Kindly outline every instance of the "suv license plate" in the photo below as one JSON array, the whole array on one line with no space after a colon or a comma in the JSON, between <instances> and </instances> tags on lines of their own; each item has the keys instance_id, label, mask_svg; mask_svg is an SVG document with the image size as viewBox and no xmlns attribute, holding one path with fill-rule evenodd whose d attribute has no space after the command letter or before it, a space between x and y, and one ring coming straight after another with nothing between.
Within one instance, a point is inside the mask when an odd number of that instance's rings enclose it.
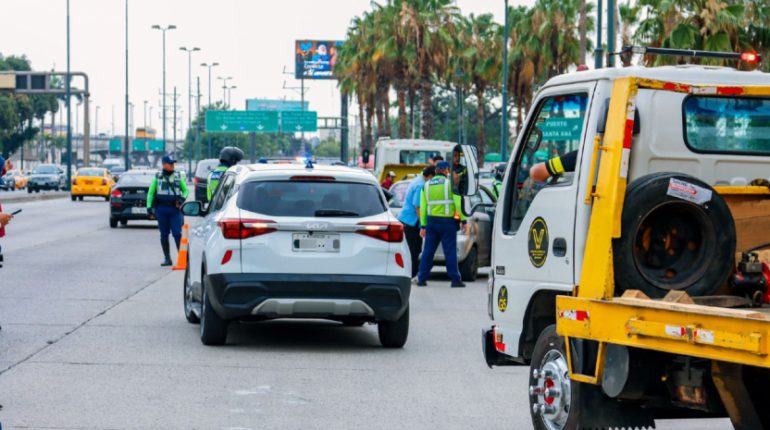
<instances>
[{"instance_id":1,"label":"suv license plate","mask_svg":"<svg viewBox=\"0 0 770 430\"><path fill-rule=\"evenodd\" d=\"M133 214L142 215L146 215L147 213L147 209L142 207L132 207L131 209L131 213Z\"/></svg>"},{"instance_id":2,"label":"suv license plate","mask_svg":"<svg viewBox=\"0 0 770 430\"><path fill-rule=\"evenodd\" d=\"M340 252L340 234L321 234L299 233L293 234L292 247L294 252Z\"/></svg>"}]
</instances>

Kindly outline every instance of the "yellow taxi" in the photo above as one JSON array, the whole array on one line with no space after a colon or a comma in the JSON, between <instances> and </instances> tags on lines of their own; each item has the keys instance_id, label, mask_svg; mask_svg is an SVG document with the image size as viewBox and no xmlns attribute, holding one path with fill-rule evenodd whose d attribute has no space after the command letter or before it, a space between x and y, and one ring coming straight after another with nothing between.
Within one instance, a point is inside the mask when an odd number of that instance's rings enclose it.
<instances>
[{"instance_id":1,"label":"yellow taxi","mask_svg":"<svg viewBox=\"0 0 770 430\"><path fill-rule=\"evenodd\" d=\"M14 169L7 172L4 177L4 181L8 184L7 187L13 190L18 190L26 188L28 181L28 177L19 170Z\"/></svg>"},{"instance_id":2,"label":"yellow taxi","mask_svg":"<svg viewBox=\"0 0 770 430\"><path fill-rule=\"evenodd\" d=\"M114 180L107 169L101 168L85 167L78 170L76 176L73 177L71 188L71 200L74 201L77 199L82 201L85 196L103 197L106 201L110 201L110 193L112 188L115 184Z\"/></svg>"}]
</instances>

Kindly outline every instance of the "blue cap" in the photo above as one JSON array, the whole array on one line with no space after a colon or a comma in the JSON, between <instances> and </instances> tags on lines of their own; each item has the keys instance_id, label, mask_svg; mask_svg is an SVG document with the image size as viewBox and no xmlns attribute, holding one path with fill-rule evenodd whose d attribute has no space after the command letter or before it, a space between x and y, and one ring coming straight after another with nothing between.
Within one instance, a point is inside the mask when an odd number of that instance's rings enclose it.
<instances>
[{"instance_id":1,"label":"blue cap","mask_svg":"<svg viewBox=\"0 0 770 430\"><path fill-rule=\"evenodd\" d=\"M444 161L441 161L436 164L436 170L449 170L450 166L448 162Z\"/></svg>"},{"instance_id":2,"label":"blue cap","mask_svg":"<svg viewBox=\"0 0 770 430\"><path fill-rule=\"evenodd\" d=\"M176 160L170 155L166 155L162 157L162 163L165 164L175 164Z\"/></svg>"}]
</instances>

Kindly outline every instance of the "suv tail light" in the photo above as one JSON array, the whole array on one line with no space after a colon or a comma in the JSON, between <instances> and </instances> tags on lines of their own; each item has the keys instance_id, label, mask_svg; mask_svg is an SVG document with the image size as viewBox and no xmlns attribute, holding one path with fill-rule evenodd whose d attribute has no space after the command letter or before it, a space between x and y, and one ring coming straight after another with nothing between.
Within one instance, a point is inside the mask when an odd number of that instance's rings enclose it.
<instances>
[{"instance_id":1,"label":"suv tail light","mask_svg":"<svg viewBox=\"0 0 770 430\"><path fill-rule=\"evenodd\" d=\"M72 178L72 185L77 185L77 178Z\"/></svg>"},{"instance_id":2,"label":"suv tail light","mask_svg":"<svg viewBox=\"0 0 770 430\"><path fill-rule=\"evenodd\" d=\"M218 222L218 223L223 235L227 239L245 239L270 233L276 231L277 229L274 221L268 220L254 220L224 219Z\"/></svg>"},{"instance_id":3,"label":"suv tail light","mask_svg":"<svg viewBox=\"0 0 770 430\"><path fill-rule=\"evenodd\" d=\"M115 189L110 193L111 197L116 198L120 198L122 197L122 193L119 189Z\"/></svg>"},{"instance_id":4,"label":"suv tail light","mask_svg":"<svg viewBox=\"0 0 770 430\"><path fill-rule=\"evenodd\" d=\"M380 240L391 243L398 243L403 241L404 235L403 225L398 222L363 222L358 224L359 228L356 233L371 237Z\"/></svg>"}]
</instances>

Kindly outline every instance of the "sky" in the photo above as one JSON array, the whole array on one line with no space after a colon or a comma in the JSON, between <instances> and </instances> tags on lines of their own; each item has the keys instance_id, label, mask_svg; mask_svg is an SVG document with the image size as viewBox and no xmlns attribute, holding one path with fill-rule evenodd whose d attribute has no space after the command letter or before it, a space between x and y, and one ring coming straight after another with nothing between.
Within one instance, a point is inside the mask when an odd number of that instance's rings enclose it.
<instances>
[{"instance_id":1,"label":"sky","mask_svg":"<svg viewBox=\"0 0 770 430\"><path fill-rule=\"evenodd\" d=\"M160 31L151 29L152 25L176 25L177 29L166 32L166 92L171 94L176 85L181 112L180 133L187 128L188 102L188 54L178 49L183 46L201 48L192 56L192 80L194 93L196 77L200 77L203 106L208 97L208 70L199 63L216 61L221 65L212 69L212 101L223 99L222 82L216 77L232 77L228 84L237 86L231 93L232 106L244 110L246 98L299 99L299 91L290 89L300 85L294 78L293 49L295 39L343 40L350 20L371 8L371 0L129 0L129 97L134 106L132 128L144 125L145 111L148 125L161 130L162 36ZM111 133L113 109L115 134L124 132L125 0L70 0L71 52L71 70L86 72L90 80L92 134L98 128L99 133ZM27 55L34 70L66 70L66 0L0 0L0 13L4 17L0 30L0 55ZM319 116L339 116L340 96L334 81L306 81L306 99ZM504 0L457 0L457 5L464 14L492 13L502 23ZM511 5L531 3L531 0L511 0ZM100 107L97 128L94 116L96 106ZM173 136L169 119L168 138Z\"/></svg>"}]
</instances>

